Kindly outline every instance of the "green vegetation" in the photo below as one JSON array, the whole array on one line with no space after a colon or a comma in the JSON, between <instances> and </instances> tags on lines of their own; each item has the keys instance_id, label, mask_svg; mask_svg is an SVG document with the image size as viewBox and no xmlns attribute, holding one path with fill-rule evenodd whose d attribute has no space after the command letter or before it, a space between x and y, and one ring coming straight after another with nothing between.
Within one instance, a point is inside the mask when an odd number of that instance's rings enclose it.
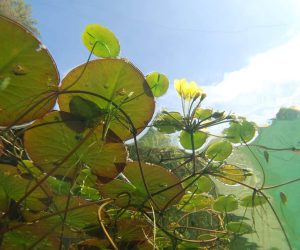
<instances>
[{"instance_id":1,"label":"green vegetation","mask_svg":"<svg viewBox=\"0 0 300 250\"><path fill-rule=\"evenodd\" d=\"M168 78L163 74L156 72L145 77L143 73L127 60L118 58L120 46L116 36L106 28L95 24L87 26L82 36L83 42L91 54L87 62L78 66L68 73L59 86L59 76L54 62L45 47L30 33L10 19L0 17L0 48L2 52L0 64L0 142L1 148L0 163L0 244L3 249L205 249L235 249L235 244L242 249L252 249L257 246L244 237L256 232L254 220L245 211L270 208L277 218L280 228L290 249L291 244L285 230L265 192L265 179L252 185L254 176L249 170L229 161L234 149L252 140L256 132L255 124L243 118L201 107L207 95L195 82L188 82L184 79L174 81L182 106L182 112L164 111L157 115L151 124L155 108L155 98L164 94L169 84ZM229 124L222 136L213 136L208 129L221 124ZM147 127L151 127L143 138L136 139ZM56 101L60 111L52 111ZM90 60L92 54L103 57ZM226 187L231 187L231 193L225 193ZM281 199L287 201L287 197L281 195ZM127 146L128 139L134 142ZM247 190L242 194L235 191Z\"/></svg>"}]
</instances>

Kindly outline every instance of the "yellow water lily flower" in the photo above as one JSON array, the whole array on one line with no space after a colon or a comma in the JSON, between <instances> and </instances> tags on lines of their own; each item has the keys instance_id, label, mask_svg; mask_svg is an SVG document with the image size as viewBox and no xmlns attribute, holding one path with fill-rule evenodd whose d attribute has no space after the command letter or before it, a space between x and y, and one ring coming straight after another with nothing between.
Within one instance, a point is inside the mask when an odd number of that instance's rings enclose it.
<instances>
[{"instance_id":1,"label":"yellow water lily flower","mask_svg":"<svg viewBox=\"0 0 300 250\"><path fill-rule=\"evenodd\" d=\"M197 98L201 96L205 92L201 88L197 86L197 83L193 81L188 83L186 79L177 79L175 80L174 81L174 85L177 92L183 99L188 101L194 98Z\"/></svg>"}]
</instances>

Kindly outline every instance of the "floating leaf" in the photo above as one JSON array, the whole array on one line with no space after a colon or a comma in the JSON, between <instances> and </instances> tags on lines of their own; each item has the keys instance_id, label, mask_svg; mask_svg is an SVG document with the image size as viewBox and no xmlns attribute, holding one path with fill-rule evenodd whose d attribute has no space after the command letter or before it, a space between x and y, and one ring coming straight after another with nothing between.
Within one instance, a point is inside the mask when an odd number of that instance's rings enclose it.
<instances>
[{"instance_id":1,"label":"floating leaf","mask_svg":"<svg viewBox=\"0 0 300 250\"><path fill-rule=\"evenodd\" d=\"M146 76L146 79L154 96L157 97L159 97L165 94L168 89L169 85L169 81L167 77L163 74L156 72L152 72Z\"/></svg>"},{"instance_id":2,"label":"floating leaf","mask_svg":"<svg viewBox=\"0 0 300 250\"><path fill-rule=\"evenodd\" d=\"M91 25L87 25L82 35L82 40L84 44L90 52L92 52L97 56L105 58L112 57L116 57L119 55L120 51L120 47L119 42L114 33L105 27L102 26L98 24L89 24Z\"/></svg>"},{"instance_id":3,"label":"floating leaf","mask_svg":"<svg viewBox=\"0 0 300 250\"><path fill-rule=\"evenodd\" d=\"M32 245L33 245L41 239L42 239L40 243L33 249L40 250L49 250L58 249L59 245L52 241L47 237L45 238L40 238L43 237L43 232L45 235L45 231L40 228L39 229L40 232L32 227L21 227L20 229L8 232L4 234L3 240L1 246L2 249L10 250L21 249L30 249Z\"/></svg>"},{"instance_id":4,"label":"floating leaf","mask_svg":"<svg viewBox=\"0 0 300 250\"><path fill-rule=\"evenodd\" d=\"M198 180L193 183L188 189L189 190L196 193L207 193L213 188L214 184L212 180L209 177L205 176L201 176ZM186 187L198 177L193 177L195 178L191 178L183 183L184 186Z\"/></svg>"},{"instance_id":5,"label":"floating leaf","mask_svg":"<svg viewBox=\"0 0 300 250\"><path fill-rule=\"evenodd\" d=\"M56 100L56 95L54 94L58 89L59 78L56 66L52 58L47 50L32 34L15 22L1 16L0 19L0 49L1 53L0 68L0 126L17 125L32 121L37 118L41 117L53 108Z\"/></svg>"},{"instance_id":6,"label":"floating leaf","mask_svg":"<svg viewBox=\"0 0 300 250\"><path fill-rule=\"evenodd\" d=\"M252 227L248 224L244 222L229 222L227 225L227 230L233 233L238 234L243 234L252 233L253 231Z\"/></svg>"},{"instance_id":7,"label":"floating leaf","mask_svg":"<svg viewBox=\"0 0 300 250\"><path fill-rule=\"evenodd\" d=\"M255 133L255 127L254 123L246 121L244 118L240 123L235 122L231 122L230 125L230 127L225 129L224 132L224 133L228 138L228 140L234 143L247 142L251 140L254 137Z\"/></svg>"},{"instance_id":8,"label":"floating leaf","mask_svg":"<svg viewBox=\"0 0 300 250\"><path fill-rule=\"evenodd\" d=\"M193 212L198 211L205 208L210 208L213 203L214 200L212 196L208 195L200 194L185 194L180 201L180 203L176 206L180 209L185 212Z\"/></svg>"},{"instance_id":9,"label":"floating leaf","mask_svg":"<svg viewBox=\"0 0 300 250\"><path fill-rule=\"evenodd\" d=\"M87 129L80 133L70 128L70 123L74 128L81 126L81 122L77 120L70 114L56 111L48 114L41 119L35 121L26 131L24 137L24 144L28 154L38 167L47 173L54 171L53 167L58 169L51 175L56 176L66 176L73 178L80 172L79 170L86 165L90 167L93 173L97 175L103 182L112 180L122 171L125 166L127 156L127 152L125 146L117 136L109 130L104 141L102 138L103 126L98 126L96 130L91 129Z\"/></svg>"},{"instance_id":10,"label":"floating leaf","mask_svg":"<svg viewBox=\"0 0 300 250\"><path fill-rule=\"evenodd\" d=\"M88 239L81 241L77 244L74 243L69 249L70 250L75 250L80 249L85 250L92 249L109 250L110 248L110 243L108 240L96 238L92 238Z\"/></svg>"},{"instance_id":11,"label":"floating leaf","mask_svg":"<svg viewBox=\"0 0 300 250\"><path fill-rule=\"evenodd\" d=\"M98 224L98 210L99 206L83 199L74 196L70 198L69 204L69 208L74 208L80 206L82 207L74 209L73 209L69 211L68 212L66 220L66 224L73 228L78 229L78 230L83 229L88 226ZM56 208L60 211L65 211L66 207L67 196L56 196L54 199L55 208L53 205L53 209ZM61 217L57 217L58 222L60 218Z\"/></svg>"},{"instance_id":12,"label":"floating leaf","mask_svg":"<svg viewBox=\"0 0 300 250\"><path fill-rule=\"evenodd\" d=\"M183 118L179 112L166 112L158 115L157 116L154 121L153 124L153 126L157 128L159 132L169 134L174 133L181 130L183 125L182 126L182 122Z\"/></svg>"},{"instance_id":13,"label":"floating leaf","mask_svg":"<svg viewBox=\"0 0 300 250\"><path fill-rule=\"evenodd\" d=\"M9 208L9 201L10 201L8 196L3 186L1 184L0 187L0 212L4 212L8 210L7 209Z\"/></svg>"},{"instance_id":14,"label":"floating leaf","mask_svg":"<svg viewBox=\"0 0 300 250\"><path fill-rule=\"evenodd\" d=\"M264 197L256 193L255 193L253 197L253 195L249 195L242 198L240 204L241 206L248 207L253 207L260 206L266 203L267 201Z\"/></svg>"},{"instance_id":15,"label":"floating leaf","mask_svg":"<svg viewBox=\"0 0 300 250\"><path fill-rule=\"evenodd\" d=\"M105 197L116 199L116 204L121 207L145 207L151 210L151 206L149 203L149 198L143 182L138 162L129 162L123 172L129 182L122 180L116 179L106 184L99 186L100 193ZM183 191L181 184L176 185L180 180L173 174L167 170L159 166L142 163L142 168L147 186L149 191L150 192L155 203L152 206L156 209L162 210L166 207L170 206L180 200L184 192ZM168 189L165 188L172 186L173 184L174 186ZM165 192L161 190L166 189Z\"/></svg>"},{"instance_id":16,"label":"floating leaf","mask_svg":"<svg viewBox=\"0 0 300 250\"><path fill-rule=\"evenodd\" d=\"M230 142L226 141L218 141L220 142L216 142L210 145L206 151L206 156L211 159L215 161L222 161L226 159L232 152L232 146Z\"/></svg>"},{"instance_id":17,"label":"floating leaf","mask_svg":"<svg viewBox=\"0 0 300 250\"><path fill-rule=\"evenodd\" d=\"M36 181L29 179L24 178L19 175L16 167L6 164L0 164L0 185L5 193L7 198L13 199L13 200L17 201L23 197L29 189L30 190L36 183ZM27 197L23 203L26 207L30 209L35 211L39 211L44 209L48 206L43 202L49 200L52 194L48 186L44 183Z\"/></svg>"},{"instance_id":18,"label":"floating leaf","mask_svg":"<svg viewBox=\"0 0 300 250\"><path fill-rule=\"evenodd\" d=\"M286 204L288 200L287 197L284 192L280 192L280 198L282 203L285 204Z\"/></svg>"},{"instance_id":19,"label":"floating leaf","mask_svg":"<svg viewBox=\"0 0 300 250\"><path fill-rule=\"evenodd\" d=\"M227 196L222 196L218 197L218 198L213 205L213 209L216 211L221 212L231 212L237 209L238 207L238 200L233 195L229 195Z\"/></svg>"},{"instance_id":20,"label":"floating leaf","mask_svg":"<svg viewBox=\"0 0 300 250\"><path fill-rule=\"evenodd\" d=\"M183 148L187 149L192 150L192 138L190 133L183 130L180 134L179 138L180 140L180 144L181 144ZM207 134L203 132L198 131L193 133L194 148L195 150L201 147L205 142L207 138Z\"/></svg>"},{"instance_id":21,"label":"floating leaf","mask_svg":"<svg viewBox=\"0 0 300 250\"><path fill-rule=\"evenodd\" d=\"M121 242L126 241L124 242L139 241L145 241L148 239L146 238L151 238L153 233L153 229L151 225L148 223L142 220L136 219L119 219L116 223L116 233L115 238L119 239Z\"/></svg>"},{"instance_id":22,"label":"floating leaf","mask_svg":"<svg viewBox=\"0 0 300 250\"><path fill-rule=\"evenodd\" d=\"M128 61L121 59L98 59L85 64L81 65L69 72L62 82L61 89L68 89L68 91L77 91L76 93L68 94L61 94L58 100L59 106L62 111L70 112L69 104L73 96L79 96L96 104L102 110L108 111L106 118L110 120L109 127L112 130L122 139L127 139L132 138L132 127L128 120L130 118L138 133L143 130L151 119L154 111L154 98L148 85L142 73ZM85 92L80 94L80 91ZM120 107L123 112L119 110ZM127 118L124 113L128 116Z\"/></svg>"},{"instance_id":23,"label":"floating leaf","mask_svg":"<svg viewBox=\"0 0 300 250\"><path fill-rule=\"evenodd\" d=\"M195 114L195 118L197 118L201 120L207 119L212 116L212 110L210 109L197 108Z\"/></svg>"},{"instance_id":24,"label":"floating leaf","mask_svg":"<svg viewBox=\"0 0 300 250\"><path fill-rule=\"evenodd\" d=\"M234 185L239 184L236 182L242 182L246 179L246 175L245 170L242 169L236 166L228 164L229 165L224 165L219 168L219 174L225 177L227 177L226 178L218 177L216 177L218 180L225 184L230 185Z\"/></svg>"},{"instance_id":25,"label":"floating leaf","mask_svg":"<svg viewBox=\"0 0 300 250\"><path fill-rule=\"evenodd\" d=\"M105 113L105 111L98 106L98 105L91 101L86 99L79 96L73 96L69 104L70 112L71 113L77 117L85 123L87 127L91 128L99 122Z\"/></svg>"}]
</instances>

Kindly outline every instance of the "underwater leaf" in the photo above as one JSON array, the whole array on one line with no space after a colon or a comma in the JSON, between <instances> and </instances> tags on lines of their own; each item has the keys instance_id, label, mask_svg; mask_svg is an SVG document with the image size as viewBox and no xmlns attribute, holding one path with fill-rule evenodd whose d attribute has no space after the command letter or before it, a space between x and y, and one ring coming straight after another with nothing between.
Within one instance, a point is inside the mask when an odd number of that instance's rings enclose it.
<instances>
[{"instance_id":1,"label":"underwater leaf","mask_svg":"<svg viewBox=\"0 0 300 250\"><path fill-rule=\"evenodd\" d=\"M187 149L192 150L192 141L191 134L183 130L184 131L181 131L179 138L180 144L181 144L183 148ZM205 142L207 138L207 134L203 132L197 131L193 133L194 148L195 150L201 147Z\"/></svg>"},{"instance_id":2,"label":"underwater leaf","mask_svg":"<svg viewBox=\"0 0 300 250\"><path fill-rule=\"evenodd\" d=\"M142 242L148 240L146 239L152 237L153 233L153 229L151 225L145 221L138 219L118 219L116 223L116 231L115 238L120 240L121 241L129 242L132 241L140 241ZM146 234L147 238L145 237Z\"/></svg>"},{"instance_id":3,"label":"underwater leaf","mask_svg":"<svg viewBox=\"0 0 300 250\"><path fill-rule=\"evenodd\" d=\"M90 239L83 240L76 244L74 242L74 244L70 246L69 250L75 250L79 249L84 250L90 250L94 249L105 250L109 250L111 245L109 241L105 239L94 238L90 238Z\"/></svg>"},{"instance_id":4,"label":"underwater leaf","mask_svg":"<svg viewBox=\"0 0 300 250\"><path fill-rule=\"evenodd\" d=\"M154 110L154 97L142 73L128 61L123 59L100 59L91 61L87 65L83 64L70 71L62 81L61 90L78 91L75 93L65 94L61 94L58 99L60 110L70 112L69 104L74 96L79 96L96 104L101 110L105 110L107 114L104 118L109 119L109 128L113 131L123 140L128 139L133 137L131 124L128 120L129 116L138 134L147 126L152 117ZM103 96L101 99L98 95ZM85 93L80 93L81 90ZM128 116L127 118L124 113Z\"/></svg>"},{"instance_id":5,"label":"underwater leaf","mask_svg":"<svg viewBox=\"0 0 300 250\"><path fill-rule=\"evenodd\" d=\"M110 58L116 57L119 55L120 51L120 47L119 42L114 33L105 27L102 26L98 24L89 24L91 25L87 25L82 35L82 40L84 44L90 52L92 51L94 55L105 58L112 57Z\"/></svg>"},{"instance_id":6,"label":"underwater leaf","mask_svg":"<svg viewBox=\"0 0 300 250\"><path fill-rule=\"evenodd\" d=\"M262 196L257 193L255 193L253 197L252 193L251 195L248 195L242 198L240 202L240 205L246 207L253 207L260 206L266 203L267 202L266 198Z\"/></svg>"},{"instance_id":7,"label":"underwater leaf","mask_svg":"<svg viewBox=\"0 0 300 250\"><path fill-rule=\"evenodd\" d=\"M1 184L0 187L0 212L4 212L8 210L7 209L9 208L9 198L3 186Z\"/></svg>"},{"instance_id":8,"label":"underwater leaf","mask_svg":"<svg viewBox=\"0 0 300 250\"><path fill-rule=\"evenodd\" d=\"M70 191L71 187L71 183L67 181L57 179L57 178L50 176L49 176L47 180L47 182L49 185L52 191L57 195L68 195Z\"/></svg>"},{"instance_id":9,"label":"underwater leaf","mask_svg":"<svg viewBox=\"0 0 300 250\"><path fill-rule=\"evenodd\" d=\"M56 92L58 88L59 77L56 66L51 56L46 48L29 32L24 28L15 22L4 17L0 16L0 49L1 53L0 68L0 126L18 125L31 121L42 116L53 108L56 100Z\"/></svg>"},{"instance_id":10,"label":"underwater leaf","mask_svg":"<svg viewBox=\"0 0 300 250\"><path fill-rule=\"evenodd\" d=\"M153 122L153 126L156 127L159 132L169 134L177 132L175 131L179 131L183 128L182 121L183 119L182 115L178 112L163 112L165 113L158 114Z\"/></svg>"},{"instance_id":11,"label":"underwater leaf","mask_svg":"<svg viewBox=\"0 0 300 250\"><path fill-rule=\"evenodd\" d=\"M177 206L178 209L180 209L185 212L193 212L198 211L205 208L211 208L212 205L214 200L212 196L203 194L193 194L195 195L189 194L185 194L182 198Z\"/></svg>"},{"instance_id":12,"label":"underwater leaf","mask_svg":"<svg viewBox=\"0 0 300 250\"><path fill-rule=\"evenodd\" d=\"M24 144L28 154L38 167L47 173L51 172L53 176L66 176L73 179L85 165L89 166L94 174L104 182L109 181L116 177L124 169L127 156L127 152L125 146L117 136L109 130L104 140L102 138L103 130L103 126L99 126L95 129L86 129L80 133L73 129L81 126L81 121L76 120L76 117L68 113L55 111L48 114L41 119L35 121L26 131L24 137Z\"/></svg>"},{"instance_id":13,"label":"underwater leaf","mask_svg":"<svg viewBox=\"0 0 300 250\"><path fill-rule=\"evenodd\" d=\"M237 209L238 207L238 200L233 195L229 195L227 196L222 196L218 197L214 204L213 203L213 208L215 211L222 212L231 212Z\"/></svg>"},{"instance_id":14,"label":"underwater leaf","mask_svg":"<svg viewBox=\"0 0 300 250\"><path fill-rule=\"evenodd\" d=\"M253 231L252 227L248 224L244 222L229 222L227 225L227 230L233 233L238 234L243 234L252 233Z\"/></svg>"},{"instance_id":15,"label":"underwater leaf","mask_svg":"<svg viewBox=\"0 0 300 250\"><path fill-rule=\"evenodd\" d=\"M100 193L105 197L116 199L116 206L132 208L145 207L151 210L151 206L149 203L149 198L143 182L138 162L128 162L123 172L128 181L116 179L106 184L98 186ZM181 184L176 185L180 180L173 174L167 170L157 165L148 164L142 163L142 168L148 189L151 194L155 204L153 204L154 209L161 210L176 203L180 199L184 193ZM172 186L171 188L167 189L165 188Z\"/></svg>"},{"instance_id":16,"label":"underwater leaf","mask_svg":"<svg viewBox=\"0 0 300 250\"><path fill-rule=\"evenodd\" d=\"M238 167L230 164L225 164L227 165L222 165L219 169L219 174L227 178L224 178L216 176L217 179L223 183L229 185L235 185L239 184L236 182L243 182L246 178L246 174L245 170ZM230 179L225 179L228 178Z\"/></svg>"},{"instance_id":17,"label":"underwater leaf","mask_svg":"<svg viewBox=\"0 0 300 250\"><path fill-rule=\"evenodd\" d=\"M196 193L208 193L214 186L214 184L212 180L208 177L203 175L204 176L202 176L190 186L189 186L188 190L189 190ZM186 187L198 177L193 177L183 183L183 186Z\"/></svg>"},{"instance_id":18,"label":"underwater leaf","mask_svg":"<svg viewBox=\"0 0 300 250\"><path fill-rule=\"evenodd\" d=\"M6 164L0 164L0 185L5 193L7 198L13 199L13 200L17 201L23 197L27 191L31 189L36 183L36 181L32 179L27 179L22 177L18 172L16 167ZM52 193L47 185L48 184L43 183L40 187L36 189L27 197L23 203L25 207L35 211L39 211L44 209L48 206L43 202L51 199Z\"/></svg>"},{"instance_id":19,"label":"underwater leaf","mask_svg":"<svg viewBox=\"0 0 300 250\"><path fill-rule=\"evenodd\" d=\"M165 94L168 89L169 85L169 81L167 77L163 74L156 72L152 72L146 76L146 79L154 96L157 97L159 97Z\"/></svg>"},{"instance_id":20,"label":"underwater leaf","mask_svg":"<svg viewBox=\"0 0 300 250\"><path fill-rule=\"evenodd\" d=\"M247 142L251 140L255 135L256 130L255 127L254 123L246 121L244 118L242 121L238 123L236 122L232 122L230 123L230 127L225 129L223 133L226 135L228 140L234 143Z\"/></svg>"},{"instance_id":21,"label":"underwater leaf","mask_svg":"<svg viewBox=\"0 0 300 250\"><path fill-rule=\"evenodd\" d=\"M105 112L105 111L101 109L98 105L91 101L86 99L79 96L73 96L69 104L70 112L84 122L87 127L91 128L100 121L103 116Z\"/></svg>"},{"instance_id":22,"label":"underwater leaf","mask_svg":"<svg viewBox=\"0 0 300 250\"><path fill-rule=\"evenodd\" d=\"M232 146L230 142L226 141L217 141L219 142L214 142L214 143L210 145L206 151L206 156L211 159L215 161L222 161L226 159L232 152Z\"/></svg>"},{"instance_id":23,"label":"underwater leaf","mask_svg":"<svg viewBox=\"0 0 300 250\"><path fill-rule=\"evenodd\" d=\"M27 175L34 177L38 177L42 175L42 173L40 169L36 166L34 165L32 161L28 160L24 160L21 162L19 162L18 166L17 166L21 174L26 176Z\"/></svg>"},{"instance_id":24,"label":"underwater leaf","mask_svg":"<svg viewBox=\"0 0 300 250\"><path fill-rule=\"evenodd\" d=\"M78 206L82 206L82 207L68 211L67 217L66 220L66 224L73 228L79 229L83 229L88 226L98 224L98 210L99 206L97 204L93 203L90 202L78 197L72 196L69 203L69 208L73 208ZM67 196L55 196L54 199L55 209L56 207L59 211L61 210L65 210L66 206ZM59 220L59 216L57 219Z\"/></svg>"},{"instance_id":25,"label":"underwater leaf","mask_svg":"<svg viewBox=\"0 0 300 250\"><path fill-rule=\"evenodd\" d=\"M39 241L45 232L46 230L45 231L40 228L39 229L39 233L38 230L34 230L34 227L21 227L20 229L8 232L4 234L3 240L1 246L2 249L10 250L23 249L30 249L35 243ZM53 240L48 238L48 237L39 242L38 245L33 249L38 250L49 250L58 249L59 245Z\"/></svg>"}]
</instances>

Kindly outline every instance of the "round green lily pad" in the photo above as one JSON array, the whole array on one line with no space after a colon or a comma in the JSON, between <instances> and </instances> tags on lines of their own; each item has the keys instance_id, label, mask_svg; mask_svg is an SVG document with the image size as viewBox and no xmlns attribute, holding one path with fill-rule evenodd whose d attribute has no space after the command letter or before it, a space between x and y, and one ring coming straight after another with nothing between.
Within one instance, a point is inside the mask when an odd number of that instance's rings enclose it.
<instances>
[{"instance_id":1,"label":"round green lily pad","mask_svg":"<svg viewBox=\"0 0 300 250\"><path fill-rule=\"evenodd\" d=\"M100 59L89 62L85 70L85 64L79 66L69 72L62 82L61 90L67 90L73 93L61 94L58 100L59 106L62 111L70 112L70 102L73 96L78 96L94 103L105 113L110 122L110 128L122 139L127 139L132 138L131 127L126 117L118 108L119 106L132 121L134 126L137 130L137 134L145 128L152 117L155 105L154 98L148 85L142 73L129 62L123 59ZM107 101L96 96L100 95L108 99ZM116 106L109 102L112 101ZM84 93L79 92L84 91Z\"/></svg>"},{"instance_id":2,"label":"round green lily pad","mask_svg":"<svg viewBox=\"0 0 300 250\"><path fill-rule=\"evenodd\" d=\"M24 28L15 22L6 18L0 16L0 49L1 53L0 68L0 126L8 126L24 124L42 116L53 108L57 97L55 93L58 89L59 77L56 66L51 56L45 46L28 31Z\"/></svg>"},{"instance_id":3,"label":"round green lily pad","mask_svg":"<svg viewBox=\"0 0 300 250\"><path fill-rule=\"evenodd\" d=\"M208 193L214 186L214 184L212 180L208 177L203 175L188 188L189 191L197 193L197 194L202 193ZM185 187L189 185L189 184L195 180L195 178L199 178L198 177L194 177L184 182L183 184Z\"/></svg>"},{"instance_id":4,"label":"round green lily pad","mask_svg":"<svg viewBox=\"0 0 300 250\"><path fill-rule=\"evenodd\" d=\"M256 193L255 193L254 197L252 194L246 196L241 199L240 205L246 207L251 207L260 206L266 203L267 202L266 198Z\"/></svg>"},{"instance_id":5,"label":"round green lily pad","mask_svg":"<svg viewBox=\"0 0 300 250\"><path fill-rule=\"evenodd\" d=\"M87 25L82 35L82 41L89 51L91 51L97 56L105 58L112 57L110 58L116 57L119 55L120 51L120 47L119 42L114 33L105 27L102 26L98 24L89 24L91 25Z\"/></svg>"},{"instance_id":6,"label":"round green lily pad","mask_svg":"<svg viewBox=\"0 0 300 250\"><path fill-rule=\"evenodd\" d=\"M24 145L29 156L37 166L45 172L50 173L54 168L58 168L51 174L54 176L62 176L75 177L76 173L73 171L78 171L86 166L90 167L93 173L97 175L104 182L109 181L117 176L124 169L127 156L127 152L124 145L118 137L109 130L105 141L102 137L103 126L99 126L95 129L91 128L82 128L82 123L69 113L55 111L48 114L41 119L35 121L26 131L24 137ZM84 138L87 136L86 141Z\"/></svg>"},{"instance_id":7,"label":"round green lily pad","mask_svg":"<svg viewBox=\"0 0 300 250\"><path fill-rule=\"evenodd\" d=\"M218 197L218 198L213 205L214 210L220 212L230 212L236 210L238 207L238 201L233 195L230 195L226 196L222 196Z\"/></svg>"},{"instance_id":8,"label":"round green lily pad","mask_svg":"<svg viewBox=\"0 0 300 250\"><path fill-rule=\"evenodd\" d=\"M227 225L227 230L233 233L238 234L245 234L253 232L253 231L252 227L248 224L244 222L229 222Z\"/></svg>"},{"instance_id":9,"label":"round green lily pad","mask_svg":"<svg viewBox=\"0 0 300 250\"><path fill-rule=\"evenodd\" d=\"M240 182L241 182L245 181L246 177L245 172L244 170L236 166L229 164L228 164L221 166L219 169L219 174L227 178L220 177L216 177L218 180L225 184L230 185L237 185L239 181Z\"/></svg>"},{"instance_id":10,"label":"round green lily pad","mask_svg":"<svg viewBox=\"0 0 300 250\"><path fill-rule=\"evenodd\" d=\"M192 144L191 134L183 130L180 134L179 138L180 140L180 144L181 144L183 148L191 150L193 149ZM194 148L195 150L201 147L205 142L207 138L207 134L203 132L197 131L198 132L194 132L193 136L194 144Z\"/></svg>"},{"instance_id":11,"label":"round green lily pad","mask_svg":"<svg viewBox=\"0 0 300 250\"><path fill-rule=\"evenodd\" d=\"M177 205L179 209L180 209L185 212L195 212L205 208L211 208L212 205L214 200L212 196L203 194L193 194L195 195L189 194L185 194L180 201L181 202Z\"/></svg>"},{"instance_id":12,"label":"round green lily pad","mask_svg":"<svg viewBox=\"0 0 300 250\"><path fill-rule=\"evenodd\" d=\"M216 142L210 145L206 151L206 156L211 159L215 161L222 161L226 159L232 152L232 146L230 142L226 141L218 141L220 142Z\"/></svg>"},{"instance_id":13,"label":"round green lily pad","mask_svg":"<svg viewBox=\"0 0 300 250\"><path fill-rule=\"evenodd\" d=\"M150 87L152 92L155 97L159 97L165 94L168 89L169 85L169 81L167 77L163 74L156 72L152 72L146 76L146 79Z\"/></svg>"},{"instance_id":14,"label":"round green lily pad","mask_svg":"<svg viewBox=\"0 0 300 250\"><path fill-rule=\"evenodd\" d=\"M145 207L151 210L150 200L147 193L141 174L138 162L131 162L127 164L123 173L129 181L116 179L106 184L99 186L100 193L105 197L116 199L116 206L134 208ZM142 163L142 167L146 183L149 191L152 195L153 201L156 203L151 206L156 210L163 210L180 200L184 193L181 184L175 185L181 181L173 174L164 168L157 165L153 165ZM172 186L171 188L164 190L166 188ZM162 190L165 191L158 192Z\"/></svg>"},{"instance_id":15,"label":"round green lily pad","mask_svg":"<svg viewBox=\"0 0 300 250\"><path fill-rule=\"evenodd\" d=\"M183 127L182 121L183 119L182 115L178 112L165 112L167 113L162 113L157 115L157 116L153 122L153 126L156 127L159 132L169 134L177 132L175 131L180 131Z\"/></svg>"},{"instance_id":16,"label":"round green lily pad","mask_svg":"<svg viewBox=\"0 0 300 250\"><path fill-rule=\"evenodd\" d=\"M230 123L230 127L225 129L224 132L224 133L228 138L228 140L234 143L247 142L251 140L255 135L256 130L255 128L255 124L244 119L239 123L235 122L232 122Z\"/></svg>"}]
</instances>

